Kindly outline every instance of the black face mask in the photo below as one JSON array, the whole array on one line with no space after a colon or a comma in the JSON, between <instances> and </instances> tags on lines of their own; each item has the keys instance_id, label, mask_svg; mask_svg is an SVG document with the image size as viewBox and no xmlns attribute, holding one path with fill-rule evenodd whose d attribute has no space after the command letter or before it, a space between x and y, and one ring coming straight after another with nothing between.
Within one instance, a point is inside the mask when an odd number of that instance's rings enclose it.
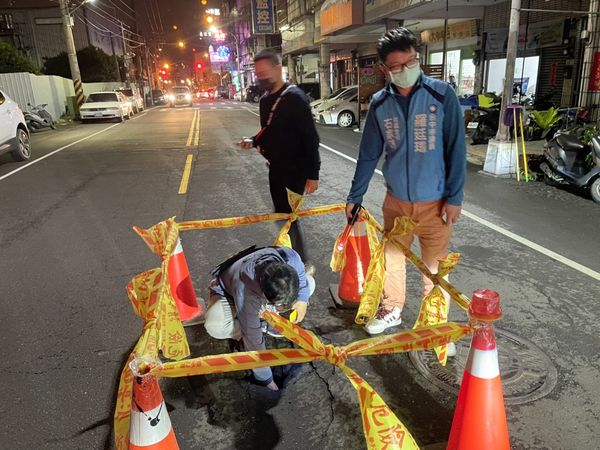
<instances>
[{"instance_id":1,"label":"black face mask","mask_svg":"<svg viewBox=\"0 0 600 450\"><path fill-rule=\"evenodd\" d=\"M257 79L258 86L263 90L266 90L271 91L275 84L274 80L268 79Z\"/></svg>"}]
</instances>

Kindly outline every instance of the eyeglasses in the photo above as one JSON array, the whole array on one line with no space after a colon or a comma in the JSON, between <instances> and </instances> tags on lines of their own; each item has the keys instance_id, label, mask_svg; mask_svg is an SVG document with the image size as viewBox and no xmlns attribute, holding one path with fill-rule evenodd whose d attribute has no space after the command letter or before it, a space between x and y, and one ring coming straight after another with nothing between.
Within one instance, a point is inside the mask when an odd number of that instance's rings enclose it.
<instances>
[{"instance_id":1,"label":"eyeglasses","mask_svg":"<svg viewBox=\"0 0 600 450\"><path fill-rule=\"evenodd\" d=\"M394 65L393 67L389 67L384 64L381 64L385 67L391 72L401 72L405 70L406 69L413 69L419 64L420 56L419 54L415 54L409 61L403 64Z\"/></svg>"}]
</instances>

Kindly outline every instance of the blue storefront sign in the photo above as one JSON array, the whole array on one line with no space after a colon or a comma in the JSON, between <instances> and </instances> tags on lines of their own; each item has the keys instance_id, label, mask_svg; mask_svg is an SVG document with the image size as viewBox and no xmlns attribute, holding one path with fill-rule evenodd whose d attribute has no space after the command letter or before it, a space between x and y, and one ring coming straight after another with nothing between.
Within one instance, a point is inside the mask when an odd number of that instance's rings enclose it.
<instances>
[{"instance_id":1,"label":"blue storefront sign","mask_svg":"<svg viewBox=\"0 0 600 450\"><path fill-rule=\"evenodd\" d=\"M273 0L252 0L252 16L253 34L273 34L276 32L275 27L275 21L273 9Z\"/></svg>"}]
</instances>

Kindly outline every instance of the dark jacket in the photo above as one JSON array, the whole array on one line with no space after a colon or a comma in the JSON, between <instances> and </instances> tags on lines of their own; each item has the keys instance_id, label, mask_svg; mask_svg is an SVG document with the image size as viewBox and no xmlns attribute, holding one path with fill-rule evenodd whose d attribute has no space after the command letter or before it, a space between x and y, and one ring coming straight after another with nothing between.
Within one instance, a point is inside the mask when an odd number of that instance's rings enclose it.
<instances>
[{"instance_id":1,"label":"dark jacket","mask_svg":"<svg viewBox=\"0 0 600 450\"><path fill-rule=\"evenodd\" d=\"M308 179L318 179L320 167L319 138L310 109L308 98L301 89L293 85L287 89L287 84L277 92L262 97L260 101L260 120L263 131L255 136L254 142L255 146L259 147L264 157L269 161L271 169L282 172L300 173ZM265 129L273 104L285 89L286 91L277 106L271 124Z\"/></svg>"}]
</instances>

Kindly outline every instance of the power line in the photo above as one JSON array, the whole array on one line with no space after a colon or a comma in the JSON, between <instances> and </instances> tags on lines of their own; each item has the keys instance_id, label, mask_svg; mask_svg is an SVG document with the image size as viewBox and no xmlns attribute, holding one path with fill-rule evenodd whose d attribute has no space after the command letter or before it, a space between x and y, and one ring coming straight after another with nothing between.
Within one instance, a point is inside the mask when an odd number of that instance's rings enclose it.
<instances>
[{"instance_id":1,"label":"power line","mask_svg":"<svg viewBox=\"0 0 600 450\"><path fill-rule=\"evenodd\" d=\"M147 4L147 2L144 2L144 6L150 27L153 34L155 33L155 26L153 26L152 19L151 19ZM157 31L157 28L156 29Z\"/></svg>"},{"instance_id":2,"label":"power line","mask_svg":"<svg viewBox=\"0 0 600 450\"><path fill-rule=\"evenodd\" d=\"M135 13L136 12L135 9L133 9L130 5L126 3L122 0L118 0L119 2L123 4L129 9L133 12ZM111 0L109 1L114 4L115 3Z\"/></svg>"},{"instance_id":3,"label":"power line","mask_svg":"<svg viewBox=\"0 0 600 450\"><path fill-rule=\"evenodd\" d=\"M91 26L97 30L107 35L111 35L132 43L139 44L137 48L140 46L145 45L145 42L135 41L137 40L130 39L121 35L122 34L115 33L107 28L101 25L95 24L88 18L83 18L76 14L77 18L83 23Z\"/></svg>"},{"instance_id":4,"label":"power line","mask_svg":"<svg viewBox=\"0 0 600 450\"><path fill-rule=\"evenodd\" d=\"M157 15L159 21L160 27L160 32L163 33L164 33L164 31L161 14L160 13L159 5L157 0L153 0L155 1L151 1L151 5L154 3L156 7Z\"/></svg>"},{"instance_id":5,"label":"power line","mask_svg":"<svg viewBox=\"0 0 600 450\"><path fill-rule=\"evenodd\" d=\"M117 9L132 20L136 21L136 17L131 15L131 14L126 11L117 5L111 0L109 0L113 7Z\"/></svg>"}]
</instances>

